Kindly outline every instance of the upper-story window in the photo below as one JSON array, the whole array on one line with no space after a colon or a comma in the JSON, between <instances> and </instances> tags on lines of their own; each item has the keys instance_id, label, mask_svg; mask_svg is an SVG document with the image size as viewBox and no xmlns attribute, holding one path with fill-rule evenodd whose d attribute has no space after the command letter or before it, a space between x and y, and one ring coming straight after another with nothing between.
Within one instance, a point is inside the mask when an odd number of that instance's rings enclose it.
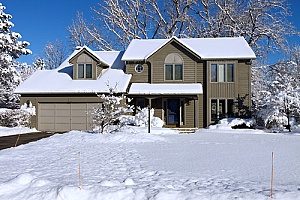
<instances>
[{"instance_id":1,"label":"upper-story window","mask_svg":"<svg viewBox=\"0 0 300 200\"><path fill-rule=\"evenodd\" d=\"M172 53L166 56L164 66L165 80L183 80L183 60L179 54L175 53Z\"/></svg>"},{"instance_id":2,"label":"upper-story window","mask_svg":"<svg viewBox=\"0 0 300 200\"><path fill-rule=\"evenodd\" d=\"M220 64L214 63L212 63L211 66L211 71L210 69L211 75L211 82L234 82L234 64L230 63L231 64L218 63Z\"/></svg>"},{"instance_id":3,"label":"upper-story window","mask_svg":"<svg viewBox=\"0 0 300 200\"><path fill-rule=\"evenodd\" d=\"M84 79L84 78L88 79L92 78L92 64L78 64L78 78L80 79Z\"/></svg>"}]
</instances>

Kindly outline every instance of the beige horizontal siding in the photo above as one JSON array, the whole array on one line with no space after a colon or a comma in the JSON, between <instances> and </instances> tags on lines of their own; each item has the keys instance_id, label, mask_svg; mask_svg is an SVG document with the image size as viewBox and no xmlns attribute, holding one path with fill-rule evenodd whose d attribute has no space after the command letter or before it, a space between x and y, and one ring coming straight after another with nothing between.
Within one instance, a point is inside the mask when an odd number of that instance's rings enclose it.
<instances>
[{"instance_id":1,"label":"beige horizontal siding","mask_svg":"<svg viewBox=\"0 0 300 200\"><path fill-rule=\"evenodd\" d=\"M144 69L143 72L139 73L138 74L135 70L135 66L138 64L126 64L126 73L128 74L132 74L131 82L134 83L145 83L149 82L150 76L149 78L149 73L150 69L148 65L149 64L143 64Z\"/></svg>"},{"instance_id":2,"label":"beige horizontal siding","mask_svg":"<svg viewBox=\"0 0 300 200\"><path fill-rule=\"evenodd\" d=\"M195 127L194 120L195 120L194 105L194 100L189 100L189 101L185 103L185 122L184 126L181 127Z\"/></svg>"},{"instance_id":3,"label":"beige horizontal siding","mask_svg":"<svg viewBox=\"0 0 300 200\"><path fill-rule=\"evenodd\" d=\"M149 60L151 63L152 70L152 74L151 79L152 83L167 83L165 82L172 83L194 83L195 81L195 60L193 60L187 51L182 48L179 47L173 43L172 43L165 46L158 51L149 58ZM183 81L166 81L164 78L164 63L166 56L170 54L171 53L177 53L182 57L183 61Z\"/></svg>"}]
</instances>

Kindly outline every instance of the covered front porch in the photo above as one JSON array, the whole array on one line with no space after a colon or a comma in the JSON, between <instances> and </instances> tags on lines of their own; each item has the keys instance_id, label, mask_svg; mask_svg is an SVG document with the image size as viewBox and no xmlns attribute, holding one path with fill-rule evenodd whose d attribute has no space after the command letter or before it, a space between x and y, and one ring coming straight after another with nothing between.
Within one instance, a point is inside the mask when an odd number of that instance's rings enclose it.
<instances>
[{"instance_id":1,"label":"covered front porch","mask_svg":"<svg viewBox=\"0 0 300 200\"><path fill-rule=\"evenodd\" d=\"M192 128L199 127L199 101L198 97L202 92L202 84L157 84L137 83L133 83L130 88L129 92L129 96L133 99L133 104L137 107L143 108L146 107L154 108L154 115L162 119L165 123L164 127L179 128Z\"/></svg>"}]
</instances>

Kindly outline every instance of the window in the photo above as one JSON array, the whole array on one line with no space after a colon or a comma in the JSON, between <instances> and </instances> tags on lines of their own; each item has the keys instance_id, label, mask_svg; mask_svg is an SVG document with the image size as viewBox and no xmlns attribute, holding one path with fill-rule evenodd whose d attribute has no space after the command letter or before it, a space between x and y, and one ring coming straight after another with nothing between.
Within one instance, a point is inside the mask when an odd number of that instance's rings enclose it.
<instances>
[{"instance_id":1,"label":"window","mask_svg":"<svg viewBox=\"0 0 300 200\"><path fill-rule=\"evenodd\" d=\"M142 73L144 69L143 65L139 64L138 63L135 67L135 71L138 73Z\"/></svg>"},{"instance_id":2,"label":"window","mask_svg":"<svg viewBox=\"0 0 300 200\"><path fill-rule=\"evenodd\" d=\"M78 78L84 78L84 64L78 64Z\"/></svg>"},{"instance_id":3,"label":"window","mask_svg":"<svg viewBox=\"0 0 300 200\"><path fill-rule=\"evenodd\" d=\"M218 115L219 119L221 119L225 117L226 109L225 103L225 99L220 99L218 105Z\"/></svg>"},{"instance_id":4,"label":"window","mask_svg":"<svg viewBox=\"0 0 300 200\"><path fill-rule=\"evenodd\" d=\"M212 65L211 63L211 82L234 82L234 64L217 64L213 63Z\"/></svg>"},{"instance_id":5,"label":"window","mask_svg":"<svg viewBox=\"0 0 300 200\"><path fill-rule=\"evenodd\" d=\"M233 99L227 99L227 116L230 117L234 117L234 103Z\"/></svg>"},{"instance_id":6,"label":"window","mask_svg":"<svg viewBox=\"0 0 300 200\"><path fill-rule=\"evenodd\" d=\"M166 64L165 67L165 80L173 80L173 73L174 69L173 71L173 65Z\"/></svg>"},{"instance_id":7,"label":"window","mask_svg":"<svg viewBox=\"0 0 300 200\"><path fill-rule=\"evenodd\" d=\"M85 78L89 79L92 78L92 64L78 64L78 78L81 79Z\"/></svg>"},{"instance_id":8,"label":"window","mask_svg":"<svg viewBox=\"0 0 300 200\"><path fill-rule=\"evenodd\" d=\"M218 117L217 114L217 100L215 99L211 99L211 121L216 121Z\"/></svg>"},{"instance_id":9,"label":"window","mask_svg":"<svg viewBox=\"0 0 300 200\"><path fill-rule=\"evenodd\" d=\"M211 103L210 107L211 113L211 122L214 122L220 119L227 117L233 117L234 115L234 100L232 99L211 99Z\"/></svg>"},{"instance_id":10,"label":"window","mask_svg":"<svg viewBox=\"0 0 300 200\"><path fill-rule=\"evenodd\" d=\"M183 80L183 60L179 54L175 53L170 53L165 59L165 65L164 69L165 75L165 80Z\"/></svg>"},{"instance_id":11,"label":"window","mask_svg":"<svg viewBox=\"0 0 300 200\"><path fill-rule=\"evenodd\" d=\"M227 64L227 82L234 82L234 65L232 64Z\"/></svg>"},{"instance_id":12,"label":"window","mask_svg":"<svg viewBox=\"0 0 300 200\"><path fill-rule=\"evenodd\" d=\"M86 64L86 78L92 78L92 64Z\"/></svg>"},{"instance_id":13,"label":"window","mask_svg":"<svg viewBox=\"0 0 300 200\"><path fill-rule=\"evenodd\" d=\"M219 65L215 64L211 64L211 82L217 82L217 66Z\"/></svg>"}]
</instances>

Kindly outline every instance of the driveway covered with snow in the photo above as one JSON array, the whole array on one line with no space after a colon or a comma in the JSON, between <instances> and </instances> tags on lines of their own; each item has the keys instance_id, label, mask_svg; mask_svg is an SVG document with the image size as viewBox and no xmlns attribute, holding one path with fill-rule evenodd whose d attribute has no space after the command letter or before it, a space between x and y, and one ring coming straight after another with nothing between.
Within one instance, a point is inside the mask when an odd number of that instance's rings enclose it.
<instances>
[{"instance_id":1,"label":"driveway covered with snow","mask_svg":"<svg viewBox=\"0 0 300 200\"><path fill-rule=\"evenodd\" d=\"M42 139L43 138L49 137L53 135L54 135L54 133L42 132L34 132L22 133L21 131L21 133L10 135L0 136L0 150L8 148L17 146Z\"/></svg>"},{"instance_id":2,"label":"driveway covered with snow","mask_svg":"<svg viewBox=\"0 0 300 200\"><path fill-rule=\"evenodd\" d=\"M247 199L268 199L270 185L271 165L271 151L275 152L275 181L274 186L276 199L300 199L300 188L299 184L300 170L300 135L266 134L258 131L208 130L202 130L194 134L187 135L171 134L146 134L147 129L140 129L133 133L127 133L129 129L121 133L109 135L100 135L74 131L61 135L57 135L15 148L0 151L0 199L70 199L74 200L95 199ZM165 132L166 129L156 129L155 133ZM80 177L78 172L80 167Z\"/></svg>"}]
</instances>

